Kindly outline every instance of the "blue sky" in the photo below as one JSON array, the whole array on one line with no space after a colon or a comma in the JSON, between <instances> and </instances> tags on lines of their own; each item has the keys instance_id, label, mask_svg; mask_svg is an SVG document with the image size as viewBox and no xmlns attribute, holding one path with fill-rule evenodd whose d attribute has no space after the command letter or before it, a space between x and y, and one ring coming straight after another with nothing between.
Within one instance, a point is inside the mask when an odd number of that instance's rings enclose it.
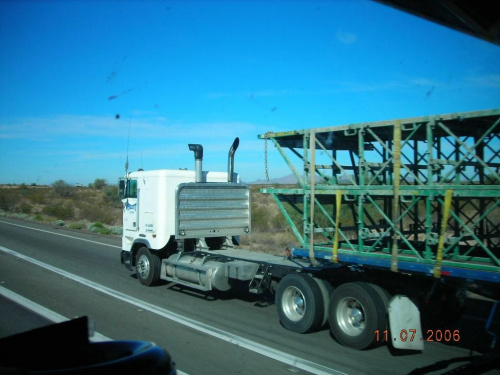
<instances>
[{"instance_id":1,"label":"blue sky","mask_svg":"<svg viewBox=\"0 0 500 375\"><path fill-rule=\"evenodd\" d=\"M123 174L127 151L131 169L193 168L194 160L187 143L201 143L204 147L204 170L226 170L228 149L236 136L240 137L240 147L236 153L235 170L248 182L265 178L264 142L256 137L268 131L281 131L437 114L498 108L500 104L500 47L374 2L366 0L294 1L26 1L0 1L0 183L50 184L57 180L87 185L100 177L113 184ZM273 148L269 163L270 177L275 179L291 173Z\"/></svg>"}]
</instances>

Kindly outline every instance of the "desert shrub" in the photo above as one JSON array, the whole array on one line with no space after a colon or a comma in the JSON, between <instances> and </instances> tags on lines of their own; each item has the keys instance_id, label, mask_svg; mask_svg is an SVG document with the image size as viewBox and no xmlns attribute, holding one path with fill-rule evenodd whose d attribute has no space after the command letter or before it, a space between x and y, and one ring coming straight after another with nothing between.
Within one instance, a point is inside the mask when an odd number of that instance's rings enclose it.
<instances>
[{"instance_id":1,"label":"desert shrub","mask_svg":"<svg viewBox=\"0 0 500 375\"><path fill-rule=\"evenodd\" d=\"M281 212L277 212L272 218L270 224L270 228L272 232L276 232L285 231L289 228L285 218Z\"/></svg>"},{"instance_id":2,"label":"desert shrub","mask_svg":"<svg viewBox=\"0 0 500 375\"><path fill-rule=\"evenodd\" d=\"M27 214L31 213L33 208L30 204L23 202L19 207L20 212Z\"/></svg>"},{"instance_id":3,"label":"desert shrub","mask_svg":"<svg viewBox=\"0 0 500 375\"><path fill-rule=\"evenodd\" d=\"M72 222L67 225L68 228L73 229L81 230L86 228L86 227L85 223L80 221L81 222Z\"/></svg>"},{"instance_id":4,"label":"desert shrub","mask_svg":"<svg viewBox=\"0 0 500 375\"><path fill-rule=\"evenodd\" d=\"M88 229L95 228L104 228L104 225L100 222L95 222L90 224L89 223Z\"/></svg>"},{"instance_id":5,"label":"desert shrub","mask_svg":"<svg viewBox=\"0 0 500 375\"><path fill-rule=\"evenodd\" d=\"M41 214L35 214L33 218L33 220L37 221L41 221L39 222L43 221L43 218Z\"/></svg>"},{"instance_id":6,"label":"desert shrub","mask_svg":"<svg viewBox=\"0 0 500 375\"><path fill-rule=\"evenodd\" d=\"M288 232L283 232L279 233L261 233L242 236L240 238L240 247L244 249L263 252L271 254L280 255L284 254L285 248L290 246L297 245L298 241L292 233Z\"/></svg>"},{"instance_id":7,"label":"desert shrub","mask_svg":"<svg viewBox=\"0 0 500 375\"><path fill-rule=\"evenodd\" d=\"M487 185L496 185L500 184L500 182L498 179L498 174L494 174L496 175L487 175L485 176L485 180L484 184Z\"/></svg>"},{"instance_id":8,"label":"desert shrub","mask_svg":"<svg viewBox=\"0 0 500 375\"><path fill-rule=\"evenodd\" d=\"M93 184L93 187L98 190L102 190L107 184L107 181L104 179L96 179Z\"/></svg>"},{"instance_id":9,"label":"desert shrub","mask_svg":"<svg viewBox=\"0 0 500 375\"><path fill-rule=\"evenodd\" d=\"M14 213L16 214L12 214L11 217L24 220L29 220L30 216L28 214L20 213Z\"/></svg>"},{"instance_id":10,"label":"desert shrub","mask_svg":"<svg viewBox=\"0 0 500 375\"><path fill-rule=\"evenodd\" d=\"M51 205L49 206L45 206L43 209L43 213L58 219L66 220L71 219L74 217L74 210L72 206L66 205Z\"/></svg>"},{"instance_id":11,"label":"desert shrub","mask_svg":"<svg viewBox=\"0 0 500 375\"><path fill-rule=\"evenodd\" d=\"M33 204L44 204L49 197L50 199L50 195L48 189L44 188L31 188L33 189L28 189L28 191L26 195L26 198L30 200Z\"/></svg>"},{"instance_id":12,"label":"desert shrub","mask_svg":"<svg viewBox=\"0 0 500 375\"><path fill-rule=\"evenodd\" d=\"M91 231L95 233L106 234L106 235L111 234L111 231L107 228L100 222L93 222L95 223L91 223L88 227L88 230Z\"/></svg>"},{"instance_id":13,"label":"desert shrub","mask_svg":"<svg viewBox=\"0 0 500 375\"><path fill-rule=\"evenodd\" d=\"M16 190L18 189L3 188L1 189L0 190L0 209L6 211L13 211L19 200L19 195L17 191Z\"/></svg>"},{"instance_id":14,"label":"desert shrub","mask_svg":"<svg viewBox=\"0 0 500 375\"><path fill-rule=\"evenodd\" d=\"M111 226L113 227L109 227L109 231L110 230L112 234L118 235L122 235L123 231L123 228L118 226Z\"/></svg>"},{"instance_id":15,"label":"desert shrub","mask_svg":"<svg viewBox=\"0 0 500 375\"><path fill-rule=\"evenodd\" d=\"M267 231L269 226L268 223L268 213L265 207L264 207L254 204L252 207L252 213L251 217L252 229L254 231L263 231L261 232Z\"/></svg>"},{"instance_id":16,"label":"desert shrub","mask_svg":"<svg viewBox=\"0 0 500 375\"><path fill-rule=\"evenodd\" d=\"M68 184L64 181L62 180L58 180L52 184L55 193L60 196L64 198L68 198L74 196L76 192L76 188Z\"/></svg>"},{"instance_id":17,"label":"desert shrub","mask_svg":"<svg viewBox=\"0 0 500 375\"><path fill-rule=\"evenodd\" d=\"M284 250L291 242L294 242L295 237L291 237L288 233L270 233L262 235L260 243L271 252L280 252Z\"/></svg>"},{"instance_id":18,"label":"desert shrub","mask_svg":"<svg viewBox=\"0 0 500 375\"><path fill-rule=\"evenodd\" d=\"M93 222L102 222L108 224L112 224L116 219L111 210L107 207L101 205L97 206L82 201L79 205L79 218L87 220Z\"/></svg>"},{"instance_id":19,"label":"desert shrub","mask_svg":"<svg viewBox=\"0 0 500 375\"><path fill-rule=\"evenodd\" d=\"M118 187L116 186L107 186L104 190L104 202L109 205L116 208L120 208L122 207L122 203L120 198L118 194Z\"/></svg>"}]
</instances>

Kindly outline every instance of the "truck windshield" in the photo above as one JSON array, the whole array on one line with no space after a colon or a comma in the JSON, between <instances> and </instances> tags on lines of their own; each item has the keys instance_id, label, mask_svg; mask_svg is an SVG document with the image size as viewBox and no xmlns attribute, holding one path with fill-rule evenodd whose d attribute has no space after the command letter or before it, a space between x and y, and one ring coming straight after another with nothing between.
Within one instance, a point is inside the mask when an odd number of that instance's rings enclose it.
<instances>
[{"instance_id":1,"label":"truck windshield","mask_svg":"<svg viewBox=\"0 0 500 375\"><path fill-rule=\"evenodd\" d=\"M137 198L137 180L129 180L127 181L126 196L128 198Z\"/></svg>"}]
</instances>

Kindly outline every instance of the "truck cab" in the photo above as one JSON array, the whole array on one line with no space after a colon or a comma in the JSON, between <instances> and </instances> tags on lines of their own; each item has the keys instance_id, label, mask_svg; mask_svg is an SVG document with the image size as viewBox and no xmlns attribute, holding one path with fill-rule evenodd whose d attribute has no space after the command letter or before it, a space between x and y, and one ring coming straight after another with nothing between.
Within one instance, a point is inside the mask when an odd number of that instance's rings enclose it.
<instances>
[{"instance_id":1,"label":"truck cab","mask_svg":"<svg viewBox=\"0 0 500 375\"><path fill-rule=\"evenodd\" d=\"M202 145L189 145L190 150L195 151L195 170L153 170L149 171L139 170L128 174L119 180L119 192L123 207L122 262L129 269L136 265L139 249L145 248L163 260L177 251L192 250L219 250L233 246L239 235L251 233L250 206L250 188L240 182L239 174L234 173L232 158L239 142L237 138L229 152L228 172L212 172L202 171Z\"/></svg>"}]
</instances>

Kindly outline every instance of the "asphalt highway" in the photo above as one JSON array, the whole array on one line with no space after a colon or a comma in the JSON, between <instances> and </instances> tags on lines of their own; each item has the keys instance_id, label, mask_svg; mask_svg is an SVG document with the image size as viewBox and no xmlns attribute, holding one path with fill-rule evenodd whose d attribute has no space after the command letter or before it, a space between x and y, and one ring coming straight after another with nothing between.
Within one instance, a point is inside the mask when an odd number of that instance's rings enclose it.
<instances>
[{"instance_id":1,"label":"asphalt highway","mask_svg":"<svg viewBox=\"0 0 500 375\"><path fill-rule=\"evenodd\" d=\"M364 351L357 351L341 346L331 336L328 328L310 334L302 335L287 331L280 325L272 298L226 293L204 293L165 283L155 287L143 287L133 274L120 264L120 237L98 235L87 232L63 229L31 222L2 218L0 222L0 338L50 324L58 319L88 316L95 324L95 330L106 339L152 341L169 352L181 373L193 375L200 374L407 374L416 369L443 361L485 353L493 338L483 330L491 304L476 300L468 301L467 314L452 328L460 333L460 341L426 342L423 352L396 351L387 345ZM499 311L490 327L500 334ZM490 374L500 374L499 370L491 370ZM447 370L462 364L451 364Z\"/></svg>"}]
</instances>

